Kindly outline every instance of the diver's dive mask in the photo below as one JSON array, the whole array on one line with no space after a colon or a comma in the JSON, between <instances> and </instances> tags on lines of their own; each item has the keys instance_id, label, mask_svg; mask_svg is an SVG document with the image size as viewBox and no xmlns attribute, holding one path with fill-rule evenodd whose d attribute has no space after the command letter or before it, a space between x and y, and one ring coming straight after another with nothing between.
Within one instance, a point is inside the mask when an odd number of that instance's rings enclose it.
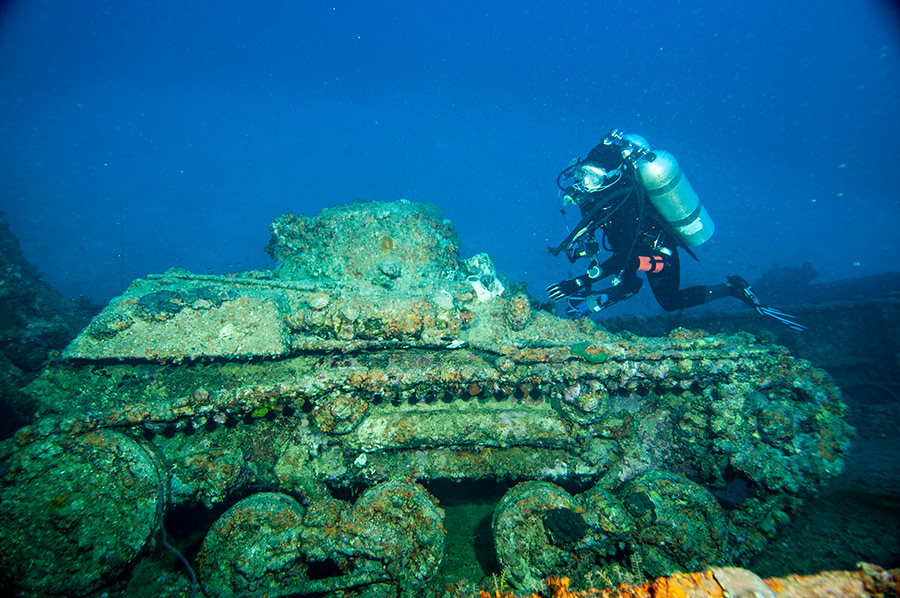
<instances>
[{"instance_id":1,"label":"diver's dive mask","mask_svg":"<svg viewBox=\"0 0 900 598\"><path fill-rule=\"evenodd\" d=\"M574 194L591 193L605 189L618 181L624 171L624 163L613 169L608 170L584 160L578 159L573 161L558 175L557 184L561 191L567 194L567 203L577 203L570 196Z\"/></svg>"},{"instance_id":2,"label":"diver's dive mask","mask_svg":"<svg viewBox=\"0 0 900 598\"><path fill-rule=\"evenodd\" d=\"M576 190L586 193L591 193L603 190L617 182L622 175L623 171L623 165L621 164L613 170L607 170L598 166L587 164L582 164L574 171L575 181L573 186Z\"/></svg>"}]
</instances>

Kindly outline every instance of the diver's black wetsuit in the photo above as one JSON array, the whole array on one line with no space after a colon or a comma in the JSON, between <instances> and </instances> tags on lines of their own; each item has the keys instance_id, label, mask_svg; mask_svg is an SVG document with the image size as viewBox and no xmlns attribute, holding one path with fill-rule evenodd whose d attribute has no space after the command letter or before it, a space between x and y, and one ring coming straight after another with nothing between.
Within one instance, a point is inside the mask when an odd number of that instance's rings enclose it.
<instances>
[{"instance_id":1,"label":"diver's black wetsuit","mask_svg":"<svg viewBox=\"0 0 900 598\"><path fill-rule=\"evenodd\" d=\"M554 255L564 250L572 263L579 257L592 256L591 268L596 265L599 269L599 275L592 275L589 282L574 296L585 297L590 296L603 297L598 303L604 308L636 294L643 284L637 272L645 271L652 290L660 306L667 311L675 311L698 305L730 295L729 288L726 284L711 286L696 286L680 289L680 262L677 248L680 244L651 204L633 168L629 167L617 182L600 192L589 194L575 191L571 192L579 195L582 219L576 228L559 247L550 250ZM621 282L604 289L591 288L601 279L614 276ZM604 250L612 253L606 260L599 261Z\"/></svg>"}]
</instances>

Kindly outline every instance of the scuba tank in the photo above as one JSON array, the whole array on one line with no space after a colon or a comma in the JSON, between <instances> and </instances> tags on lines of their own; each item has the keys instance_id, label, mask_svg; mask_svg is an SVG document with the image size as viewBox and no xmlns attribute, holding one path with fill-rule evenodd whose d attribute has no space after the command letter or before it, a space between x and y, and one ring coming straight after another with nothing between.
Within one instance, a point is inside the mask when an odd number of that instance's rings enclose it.
<instances>
[{"instance_id":1,"label":"scuba tank","mask_svg":"<svg viewBox=\"0 0 900 598\"><path fill-rule=\"evenodd\" d=\"M713 221L672 154L665 151L651 151L645 139L637 135L622 135L617 131L613 131L608 136L623 146L623 156L634 164L651 203L671 228L679 240L687 247L698 246L705 242L713 235L715 227Z\"/></svg>"},{"instance_id":2,"label":"scuba tank","mask_svg":"<svg viewBox=\"0 0 900 598\"><path fill-rule=\"evenodd\" d=\"M680 241L689 247L697 246L707 241L714 232L714 223L672 154L665 151L654 151L655 159L642 158L636 165L642 182L651 203L670 226Z\"/></svg>"}]
</instances>

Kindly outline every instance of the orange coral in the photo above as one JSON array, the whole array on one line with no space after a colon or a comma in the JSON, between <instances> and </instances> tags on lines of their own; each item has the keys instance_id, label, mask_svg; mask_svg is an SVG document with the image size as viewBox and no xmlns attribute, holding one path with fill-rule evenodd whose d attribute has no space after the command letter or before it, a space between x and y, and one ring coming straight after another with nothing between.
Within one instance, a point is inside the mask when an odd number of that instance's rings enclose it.
<instances>
[{"instance_id":1,"label":"orange coral","mask_svg":"<svg viewBox=\"0 0 900 598\"><path fill-rule=\"evenodd\" d=\"M575 592L569 591L570 580L566 577L561 577L550 576L545 581L550 595L532 593L528 598L586 598L596 596L600 596L600 590L592 589L584 591ZM481 589L480 594L480 598L519 598L512 592L501 592L497 590L492 594Z\"/></svg>"},{"instance_id":2,"label":"orange coral","mask_svg":"<svg viewBox=\"0 0 900 598\"><path fill-rule=\"evenodd\" d=\"M569 586L570 582L569 578L565 577L560 578L552 576L546 580L546 582L552 598L573 598L577 595L569 591Z\"/></svg>"},{"instance_id":3,"label":"orange coral","mask_svg":"<svg viewBox=\"0 0 900 598\"><path fill-rule=\"evenodd\" d=\"M569 578L550 577L545 580L547 592L533 593L528 596L518 596L511 592L480 592L480 598L723 598L735 589L733 575L723 580L718 578L730 571L720 569L715 573L710 570L699 573L679 573L631 586L622 584L616 588L601 590L595 588L574 592L569 590ZM878 567L862 563L860 572L831 571L809 576L790 576L786 578L759 580L780 595L820 595L819 590L826 589L830 591L829 595L880 596L897 595L900 588L900 570L886 571ZM738 574L753 575L746 571L734 569Z\"/></svg>"}]
</instances>

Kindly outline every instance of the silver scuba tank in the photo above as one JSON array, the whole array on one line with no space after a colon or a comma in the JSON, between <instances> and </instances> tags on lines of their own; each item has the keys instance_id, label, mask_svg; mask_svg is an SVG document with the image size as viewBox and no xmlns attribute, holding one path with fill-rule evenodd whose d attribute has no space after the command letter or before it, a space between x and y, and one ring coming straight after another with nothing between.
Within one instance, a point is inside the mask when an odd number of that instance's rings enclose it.
<instances>
[{"instance_id":1,"label":"silver scuba tank","mask_svg":"<svg viewBox=\"0 0 900 598\"><path fill-rule=\"evenodd\" d=\"M713 235L715 227L713 221L672 154L665 151L652 150L652 154L641 157L637 162L637 169L650 201L663 218L672 228L678 239L688 247L698 246L705 242ZM649 160L654 154L656 159Z\"/></svg>"}]
</instances>

